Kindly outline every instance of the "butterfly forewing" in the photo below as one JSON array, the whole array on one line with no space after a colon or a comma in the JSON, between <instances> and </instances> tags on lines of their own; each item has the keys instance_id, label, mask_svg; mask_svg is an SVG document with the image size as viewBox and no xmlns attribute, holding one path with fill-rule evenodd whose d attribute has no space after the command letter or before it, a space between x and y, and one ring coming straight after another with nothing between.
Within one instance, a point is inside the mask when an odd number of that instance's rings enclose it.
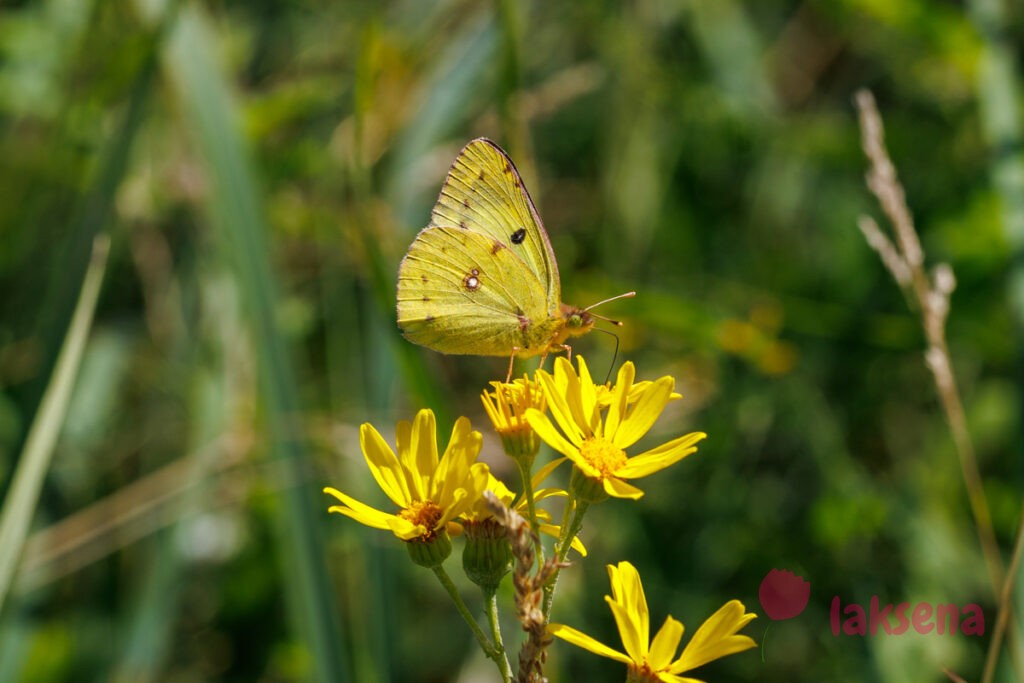
<instances>
[{"instance_id":1,"label":"butterfly forewing","mask_svg":"<svg viewBox=\"0 0 1024 683\"><path fill-rule=\"evenodd\" d=\"M407 338L416 343L452 354L494 355L507 356L514 347L532 355L543 351L553 331L542 284L527 268L520 257L495 238L482 232L450 227L429 227L419 233L399 269L398 292L398 324Z\"/></svg>"},{"instance_id":2,"label":"butterfly forewing","mask_svg":"<svg viewBox=\"0 0 1024 683\"><path fill-rule=\"evenodd\" d=\"M490 140L480 138L467 143L453 163L432 214L431 227L452 227L484 234L500 242L521 259L543 287L547 312L556 312L561 303L559 276L553 252L539 216L518 172L510 158Z\"/></svg>"}]
</instances>

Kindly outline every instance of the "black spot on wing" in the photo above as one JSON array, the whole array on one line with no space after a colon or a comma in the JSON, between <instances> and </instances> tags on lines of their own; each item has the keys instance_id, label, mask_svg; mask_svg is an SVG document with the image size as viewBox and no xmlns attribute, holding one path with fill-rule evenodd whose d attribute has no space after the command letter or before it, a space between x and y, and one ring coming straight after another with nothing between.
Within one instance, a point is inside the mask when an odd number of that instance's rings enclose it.
<instances>
[{"instance_id":1,"label":"black spot on wing","mask_svg":"<svg viewBox=\"0 0 1024 683\"><path fill-rule=\"evenodd\" d=\"M521 244L525 240L526 232L525 228L520 228L514 232L510 235L510 239L513 244Z\"/></svg>"}]
</instances>

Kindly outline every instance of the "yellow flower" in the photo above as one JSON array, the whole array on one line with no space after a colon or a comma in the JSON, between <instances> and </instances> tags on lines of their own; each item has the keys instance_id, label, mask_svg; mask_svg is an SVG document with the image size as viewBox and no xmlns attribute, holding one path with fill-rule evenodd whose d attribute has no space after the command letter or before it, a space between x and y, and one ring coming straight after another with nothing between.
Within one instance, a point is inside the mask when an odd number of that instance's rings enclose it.
<instances>
[{"instance_id":1,"label":"yellow flower","mask_svg":"<svg viewBox=\"0 0 1024 683\"><path fill-rule=\"evenodd\" d=\"M337 498L342 504L330 507L328 512L337 512L373 528L388 529L404 541L429 541L444 531L447 523L470 510L480 497L488 482L489 470L486 464L474 462L481 448L482 438L479 432L472 431L468 418L460 417L456 422L443 457L438 457L435 416L431 410L425 409L418 412L413 423L401 420L396 429L398 457L370 423L363 424L360 431L361 447L372 474L380 487L400 509L396 514L379 511L331 487L324 488L324 492Z\"/></svg>"},{"instance_id":2,"label":"yellow flower","mask_svg":"<svg viewBox=\"0 0 1024 683\"><path fill-rule=\"evenodd\" d=\"M546 399L542 388L538 382L525 377L507 383L495 381L491 383L493 390L484 390L481 395L483 405L496 431L500 437L506 454L515 459L522 459L530 465L539 449L540 443L534 431L525 418L526 411L532 407L542 412L546 410Z\"/></svg>"},{"instance_id":3,"label":"yellow flower","mask_svg":"<svg viewBox=\"0 0 1024 683\"><path fill-rule=\"evenodd\" d=\"M666 376L652 382L637 394L634 385L635 369L631 362L624 363L607 400L607 413L603 415L605 406L599 398L598 386L593 383L583 357L578 355L579 375L565 358L556 359L554 376L538 369L537 376L544 388L551 413L561 430L557 430L546 415L535 409L528 409L525 416L540 438L571 460L580 474L595 488L591 495L593 502L605 495L636 499L644 493L624 480L650 476L696 451L696 443L706 437L705 433L695 432L679 437L639 455L628 457L625 451L647 433L673 396L674 378Z\"/></svg>"},{"instance_id":4,"label":"yellow flower","mask_svg":"<svg viewBox=\"0 0 1024 683\"><path fill-rule=\"evenodd\" d=\"M684 625L669 615L652 641L649 636L649 611L638 572L631 563L623 561L618 566L608 565L612 596L605 596L617 624L625 653L620 652L575 629L562 624L551 624L548 628L549 633L596 654L616 660L629 666L629 681L649 683L703 683L697 679L679 675L714 660L755 647L755 643L750 637L736 633L757 616L746 612L743 603L732 599L701 625L678 658L672 661L684 633Z\"/></svg>"}]
</instances>

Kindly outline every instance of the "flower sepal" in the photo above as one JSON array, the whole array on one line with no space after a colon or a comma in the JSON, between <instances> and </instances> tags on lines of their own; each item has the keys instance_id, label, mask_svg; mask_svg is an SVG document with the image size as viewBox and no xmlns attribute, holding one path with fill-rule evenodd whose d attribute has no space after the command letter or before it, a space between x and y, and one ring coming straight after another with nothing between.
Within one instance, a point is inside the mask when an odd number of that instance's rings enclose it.
<instances>
[{"instance_id":1,"label":"flower sepal","mask_svg":"<svg viewBox=\"0 0 1024 683\"><path fill-rule=\"evenodd\" d=\"M570 495L579 500L589 503L599 503L609 498L609 495L605 489L602 480L591 478L581 471L579 467L574 465L570 476L569 491Z\"/></svg>"},{"instance_id":2,"label":"flower sepal","mask_svg":"<svg viewBox=\"0 0 1024 683\"><path fill-rule=\"evenodd\" d=\"M414 563L425 568L431 569L441 566L445 560L452 553L452 543L448 532L443 530L432 535L428 538L423 537L410 540L405 542L408 553Z\"/></svg>"},{"instance_id":3,"label":"flower sepal","mask_svg":"<svg viewBox=\"0 0 1024 683\"><path fill-rule=\"evenodd\" d=\"M533 430L520 429L506 434L500 434L502 446L506 455L518 462L522 462L528 471L531 467L542 443Z\"/></svg>"}]
</instances>

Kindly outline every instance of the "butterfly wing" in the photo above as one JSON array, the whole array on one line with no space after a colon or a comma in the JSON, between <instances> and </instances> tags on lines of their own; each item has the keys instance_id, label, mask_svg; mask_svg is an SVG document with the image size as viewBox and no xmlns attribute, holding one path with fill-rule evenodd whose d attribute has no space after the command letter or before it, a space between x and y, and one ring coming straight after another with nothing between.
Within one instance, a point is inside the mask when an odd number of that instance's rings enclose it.
<instances>
[{"instance_id":1,"label":"butterfly wing","mask_svg":"<svg viewBox=\"0 0 1024 683\"><path fill-rule=\"evenodd\" d=\"M553 251L539 215L513 162L501 148L487 138L478 138L468 143L453 162L433 212L429 227L456 227L483 234L502 243L521 260L543 287L547 312L555 314L561 303L559 275Z\"/></svg>"},{"instance_id":2,"label":"butterfly wing","mask_svg":"<svg viewBox=\"0 0 1024 683\"><path fill-rule=\"evenodd\" d=\"M503 242L485 233L454 227L427 227L418 234L400 266L397 295L399 327L410 341L449 354L462 354L508 356L515 347L523 357L544 352L561 321L548 315L545 288L526 263Z\"/></svg>"}]
</instances>

